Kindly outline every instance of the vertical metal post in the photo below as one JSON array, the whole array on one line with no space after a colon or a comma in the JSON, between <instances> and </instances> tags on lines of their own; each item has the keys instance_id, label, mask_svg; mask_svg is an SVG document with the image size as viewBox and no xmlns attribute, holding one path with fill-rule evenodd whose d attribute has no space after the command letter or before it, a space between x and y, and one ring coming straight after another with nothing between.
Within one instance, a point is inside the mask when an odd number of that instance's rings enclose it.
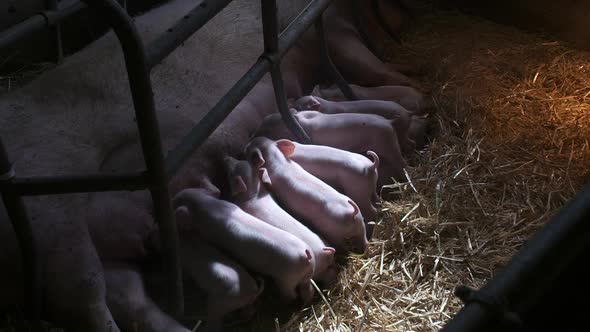
<instances>
[{"instance_id":1,"label":"vertical metal post","mask_svg":"<svg viewBox=\"0 0 590 332\"><path fill-rule=\"evenodd\" d=\"M286 94L284 88L280 66L280 57L274 55L278 54L279 46L278 31L277 8L275 0L261 0L263 24L263 31L266 57L271 61L272 66L270 71L274 89L276 102L283 120L288 128L295 136L299 142L306 144L310 144L311 140L304 130L291 113L288 108Z\"/></svg>"},{"instance_id":2,"label":"vertical metal post","mask_svg":"<svg viewBox=\"0 0 590 332\"><path fill-rule=\"evenodd\" d=\"M83 0L95 8L101 10L104 15L108 17L113 28L122 45L136 116L144 159L146 164L154 208L155 217L159 224L162 245L164 266L168 275L169 287L169 300L170 310L173 315L181 316L184 310L183 288L179 249L178 235L172 211L166 175L159 128L156 114L150 75L147 64L145 48L132 20L121 6L114 0Z\"/></svg>"},{"instance_id":3,"label":"vertical metal post","mask_svg":"<svg viewBox=\"0 0 590 332\"><path fill-rule=\"evenodd\" d=\"M316 32L318 36L320 47L320 55L323 61L324 67L328 73L336 83L339 88L348 100L358 100L358 97L354 93L350 87L333 62L330 56L325 35L325 31L323 25L323 17L324 16L320 15L315 23Z\"/></svg>"},{"instance_id":4,"label":"vertical metal post","mask_svg":"<svg viewBox=\"0 0 590 332\"><path fill-rule=\"evenodd\" d=\"M40 320L42 297L41 287L40 268L38 258L38 254L31 224L27 215L24 203L20 196L9 192L2 192L2 199L9 218L11 220L18 242L22 256L24 280L23 284L24 292L24 297L27 308L27 312L35 325L40 327ZM11 182L15 175L14 171L8 157L3 141L0 136L0 182Z\"/></svg>"},{"instance_id":5,"label":"vertical metal post","mask_svg":"<svg viewBox=\"0 0 590 332\"><path fill-rule=\"evenodd\" d=\"M56 23L53 29L55 32L56 57L56 62L60 64L63 59L63 48L61 28L60 22ZM47 0L47 8L50 10L54 11L58 11L59 7L58 0Z\"/></svg>"}]
</instances>

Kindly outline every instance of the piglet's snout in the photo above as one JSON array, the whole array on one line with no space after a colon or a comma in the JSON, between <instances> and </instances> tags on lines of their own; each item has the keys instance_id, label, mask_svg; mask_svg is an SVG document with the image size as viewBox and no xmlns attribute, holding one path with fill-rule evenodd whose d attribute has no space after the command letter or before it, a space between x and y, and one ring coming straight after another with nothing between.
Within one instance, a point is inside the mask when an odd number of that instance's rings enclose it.
<instances>
[{"instance_id":1,"label":"piglet's snout","mask_svg":"<svg viewBox=\"0 0 590 332\"><path fill-rule=\"evenodd\" d=\"M345 239L345 242L346 246L351 253L357 254L361 255L365 253L368 247L368 241L365 235L363 238L359 238L351 237Z\"/></svg>"}]
</instances>

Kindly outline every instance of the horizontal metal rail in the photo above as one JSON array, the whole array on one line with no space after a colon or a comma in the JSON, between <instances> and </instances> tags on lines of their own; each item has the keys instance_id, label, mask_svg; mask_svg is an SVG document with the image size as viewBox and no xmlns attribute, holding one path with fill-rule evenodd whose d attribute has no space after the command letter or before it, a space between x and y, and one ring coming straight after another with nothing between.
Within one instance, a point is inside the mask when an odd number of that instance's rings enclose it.
<instances>
[{"instance_id":1,"label":"horizontal metal rail","mask_svg":"<svg viewBox=\"0 0 590 332\"><path fill-rule=\"evenodd\" d=\"M478 291L474 291L466 296L467 302L465 306L441 331L449 332L486 331L502 322L507 314L511 317L516 317L532 308L545 293L555 287L555 282L563 271L590 246L590 183L564 207L552 219L544 228L525 244L521 250L514 256L506 267ZM468 300L475 297L475 301Z\"/></svg>"},{"instance_id":2,"label":"horizontal metal rail","mask_svg":"<svg viewBox=\"0 0 590 332\"><path fill-rule=\"evenodd\" d=\"M148 178L146 172L134 172L132 173L110 174L86 174L66 176L54 176L16 177L9 182L0 182L0 192L12 193L24 196L48 195L92 192L115 191L129 190L130 191L148 189Z\"/></svg>"},{"instance_id":3,"label":"horizontal metal rail","mask_svg":"<svg viewBox=\"0 0 590 332\"><path fill-rule=\"evenodd\" d=\"M87 7L85 4L77 0L65 0L59 3L60 9L52 10L48 10L35 15L23 21L4 31L0 32L0 49L12 46L13 45L20 40L44 29L60 22L66 18Z\"/></svg>"},{"instance_id":4,"label":"horizontal metal rail","mask_svg":"<svg viewBox=\"0 0 590 332\"><path fill-rule=\"evenodd\" d=\"M278 49L277 53L263 54L257 61L204 117L182 140L166 157L166 171L169 176L175 174L176 172L194 151L206 140L231 112L241 100L271 68L273 64L278 62L302 35L324 11L328 7L332 0L315 0L306 7L291 23L280 36L278 40Z\"/></svg>"}]
</instances>

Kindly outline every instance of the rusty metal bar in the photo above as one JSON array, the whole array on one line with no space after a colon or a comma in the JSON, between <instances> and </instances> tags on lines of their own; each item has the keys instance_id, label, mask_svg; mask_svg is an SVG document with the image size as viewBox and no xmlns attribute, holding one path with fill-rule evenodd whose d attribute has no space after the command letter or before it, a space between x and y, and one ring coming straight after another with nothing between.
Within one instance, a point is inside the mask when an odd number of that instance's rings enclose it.
<instances>
[{"instance_id":1,"label":"rusty metal bar","mask_svg":"<svg viewBox=\"0 0 590 332\"><path fill-rule=\"evenodd\" d=\"M182 275L179 252L178 235L174 219L169 195L160 135L153 97L153 93L146 55L145 47L132 20L121 6L114 0L84 0L95 8L101 11L109 20L122 46L133 100L142 148L151 187L150 190L154 207L155 217L159 224L163 253L163 263L168 276L169 286L169 307L174 315L178 316L182 315L184 307Z\"/></svg>"},{"instance_id":2,"label":"rusty metal bar","mask_svg":"<svg viewBox=\"0 0 590 332\"><path fill-rule=\"evenodd\" d=\"M37 14L22 22L4 31L0 32L0 49L11 46L12 45L19 40L26 37L47 27L59 23L64 19L78 12L87 6L86 5L77 0L64 0L60 5L61 8L57 10L50 10Z\"/></svg>"},{"instance_id":3,"label":"rusty metal bar","mask_svg":"<svg viewBox=\"0 0 590 332\"><path fill-rule=\"evenodd\" d=\"M228 5L233 0L204 0L164 33L146 47L147 53L147 64L150 69L160 62L199 29Z\"/></svg>"},{"instance_id":4,"label":"rusty metal bar","mask_svg":"<svg viewBox=\"0 0 590 332\"><path fill-rule=\"evenodd\" d=\"M42 299L40 266L38 258L38 253L31 224L27 214L25 205L21 197L17 194L2 191L1 193L3 202L9 218L16 234L21 253L23 263L24 283L24 297L27 310L26 310L33 322L37 325L40 321ZM0 184L7 183L11 183L14 177L14 170L8 156L1 137L0 138Z\"/></svg>"},{"instance_id":5,"label":"rusty metal bar","mask_svg":"<svg viewBox=\"0 0 590 332\"><path fill-rule=\"evenodd\" d=\"M147 172L142 172L136 172L116 174L91 174L60 176L53 176L15 177L9 182L4 183L0 182L0 192L4 192L24 196L47 195L77 193L130 190L129 191L148 189L148 179Z\"/></svg>"},{"instance_id":6,"label":"rusty metal bar","mask_svg":"<svg viewBox=\"0 0 590 332\"><path fill-rule=\"evenodd\" d=\"M276 0L262 0L263 36L264 36L265 52L268 59L272 62L271 75L276 103L282 118L286 126L293 134L299 142L306 144L310 144L311 140L304 130L289 110L280 67L280 57L275 56L278 52L279 45L278 30L277 9Z\"/></svg>"},{"instance_id":7,"label":"rusty metal bar","mask_svg":"<svg viewBox=\"0 0 590 332\"><path fill-rule=\"evenodd\" d=\"M323 61L324 68L336 83L339 88L342 92L345 97L349 100L358 100L358 98L352 90L346 81L333 62L330 56L326 38L325 35L325 30L323 24L323 18L324 17L320 16L315 23L315 27L317 35L319 40L321 57Z\"/></svg>"},{"instance_id":8,"label":"rusty metal bar","mask_svg":"<svg viewBox=\"0 0 590 332\"><path fill-rule=\"evenodd\" d=\"M314 22L330 4L333 0L315 0L308 5L291 23L279 36L278 45L278 52L269 56L264 54L257 61L204 117L181 141L166 157L166 169L169 176L175 174L189 156L198 148L232 111L233 109L241 100L270 69L275 61L269 58L281 59L301 36Z\"/></svg>"}]
</instances>

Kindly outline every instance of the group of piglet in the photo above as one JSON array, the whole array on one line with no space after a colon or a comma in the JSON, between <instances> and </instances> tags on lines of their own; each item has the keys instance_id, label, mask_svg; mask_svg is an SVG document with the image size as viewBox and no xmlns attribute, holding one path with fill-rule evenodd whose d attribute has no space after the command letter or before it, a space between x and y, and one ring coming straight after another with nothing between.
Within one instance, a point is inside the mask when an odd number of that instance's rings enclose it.
<instances>
[{"instance_id":1,"label":"group of piglet","mask_svg":"<svg viewBox=\"0 0 590 332\"><path fill-rule=\"evenodd\" d=\"M423 132L424 121L419 112L423 105L415 105L416 98L410 98L405 106L402 98L392 98L399 102L376 100L344 101L340 90L315 88L312 94L290 102L290 110L312 140L313 145L297 144L278 113L267 116L246 146L241 160L226 155L224 162L228 183L228 193L223 193L205 178L198 188L185 189L176 195L173 202L181 240L184 268L198 284L206 286L208 319L217 319L234 310L251 306L265 286L263 276L272 281L284 301L300 300L306 304L315 296L312 280L327 287L337 279L338 269L334 258L335 254L364 253L368 245L368 223L377 217L378 189L392 179L403 180L405 163L402 154L414 150L422 137L414 137L413 133ZM392 92L406 87L393 87ZM407 95L406 91L399 91L400 95Z\"/></svg>"}]
</instances>

